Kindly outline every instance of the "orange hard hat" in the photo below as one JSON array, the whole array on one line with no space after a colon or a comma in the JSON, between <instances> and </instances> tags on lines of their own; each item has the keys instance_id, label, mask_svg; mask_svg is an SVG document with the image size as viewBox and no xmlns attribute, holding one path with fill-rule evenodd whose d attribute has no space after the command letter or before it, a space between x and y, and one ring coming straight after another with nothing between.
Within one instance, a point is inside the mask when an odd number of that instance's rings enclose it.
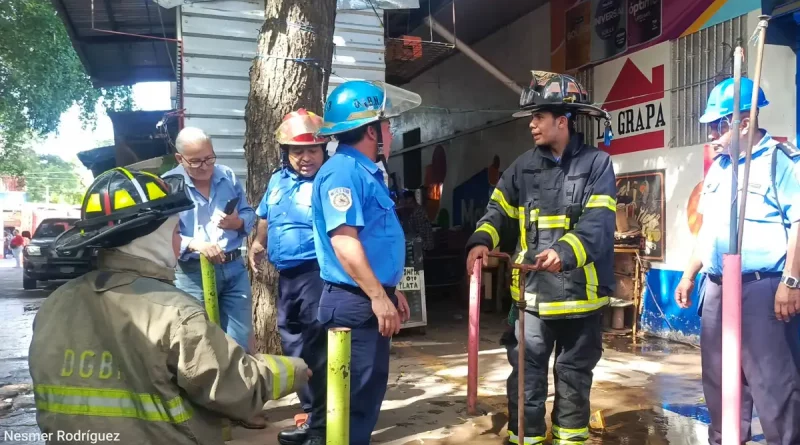
<instances>
[{"instance_id":1,"label":"orange hard hat","mask_svg":"<svg viewBox=\"0 0 800 445\"><path fill-rule=\"evenodd\" d=\"M319 145L328 143L328 139L324 137L318 137L317 133L321 128L323 121L321 117L302 108L295 111L288 113L283 119L275 134L280 145Z\"/></svg>"}]
</instances>

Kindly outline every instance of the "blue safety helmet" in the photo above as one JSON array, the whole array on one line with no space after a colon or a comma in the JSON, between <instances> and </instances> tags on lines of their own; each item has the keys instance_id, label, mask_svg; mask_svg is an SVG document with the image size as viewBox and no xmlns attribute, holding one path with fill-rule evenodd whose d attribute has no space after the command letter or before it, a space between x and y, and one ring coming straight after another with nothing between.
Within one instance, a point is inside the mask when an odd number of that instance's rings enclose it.
<instances>
[{"instance_id":1,"label":"blue safety helmet","mask_svg":"<svg viewBox=\"0 0 800 445\"><path fill-rule=\"evenodd\" d=\"M716 85L710 94L705 112L699 119L699 123L711 123L734 113L734 82L733 78L728 78ZM752 80L742 76L740 87L740 112L750 111L754 84ZM759 87L757 108L763 108L769 104L762 89Z\"/></svg>"},{"instance_id":2,"label":"blue safety helmet","mask_svg":"<svg viewBox=\"0 0 800 445\"><path fill-rule=\"evenodd\" d=\"M421 99L418 94L378 81L348 81L338 86L329 96L325 104L322 129L318 132L318 136L329 136L342 133L382 120L397 116L420 105Z\"/></svg>"}]
</instances>

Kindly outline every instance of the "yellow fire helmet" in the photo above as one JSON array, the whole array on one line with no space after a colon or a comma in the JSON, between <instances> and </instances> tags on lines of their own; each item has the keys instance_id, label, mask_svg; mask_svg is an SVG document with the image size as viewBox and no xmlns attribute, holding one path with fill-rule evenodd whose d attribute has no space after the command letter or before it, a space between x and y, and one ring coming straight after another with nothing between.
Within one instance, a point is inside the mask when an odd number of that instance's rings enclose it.
<instances>
[{"instance_id":1,"label":"yellow fire helmet","mask_svg":"<svg viewBox=\"0 0 800 445\"><path fill-rule=\"evenodd\" d=\"M163 179L150 173L126 169L119 167L106 171L97 177L86 192L81 209L81 220L71 229L61 234L55 241L55 250L62 251L86 247L118 247L154 231L171 215L194 208L194 204L186 191L183 176L173 175Z\"/></svg>"}]
</instances>

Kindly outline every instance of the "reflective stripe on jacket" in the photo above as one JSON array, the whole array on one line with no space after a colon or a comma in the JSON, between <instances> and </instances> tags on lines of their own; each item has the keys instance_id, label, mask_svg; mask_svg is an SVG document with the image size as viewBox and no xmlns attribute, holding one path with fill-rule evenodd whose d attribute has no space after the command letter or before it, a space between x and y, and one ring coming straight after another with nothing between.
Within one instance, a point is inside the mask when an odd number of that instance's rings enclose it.
<instances>
[{"instance_id":1,"label":"reflective stripe on jacket","mask_svg":"<svg viewBox=\"0 0 800 445\"><path fill-rule=\"evenodd\" d=\"M223 445L220 418L249 419L260 411L266 402L294 392L307 382L306 367L299 359L266 355L258 359L249 355L217 326L207 320L199 301L173 287L174 272L148 261L116 251L102 249L99 259L99 269L67 283L54 292L42 305L35 318L29 356L30 371L33 381L38 423L43 433L53 433L54 442L61 430L66 433L85 432L118 434L119 442L127 444L163 443Z\"/></svg>"},{"instance_id":2,"label":"reflective stripe on jacket","mask_svg":"<svg viewBox=\"0 0 800 445\"><path fill-rule=\"evenodd\" d=\"M468 241L468 250L477 245L487 246L491 251L501 243L501 235L511 230L519 234L513 258L515 263L534 264L536 255L547 249L554 249L561 259L562 273L528 272L526 279L524 295L529 311L537 312L541 318L570 318L583 317L606 306L615 286L613 270L613 254L616 204L616 180L612 162L608 154L582 142L582 135L574 134L560 161L556 160L549 150L537 148L525 152L505 171L492 194L486 213L477 224L477 229ZM519 300L519 273L515 269L512 273L511 293L514 299Z\"/></svg>"}]
</instances>

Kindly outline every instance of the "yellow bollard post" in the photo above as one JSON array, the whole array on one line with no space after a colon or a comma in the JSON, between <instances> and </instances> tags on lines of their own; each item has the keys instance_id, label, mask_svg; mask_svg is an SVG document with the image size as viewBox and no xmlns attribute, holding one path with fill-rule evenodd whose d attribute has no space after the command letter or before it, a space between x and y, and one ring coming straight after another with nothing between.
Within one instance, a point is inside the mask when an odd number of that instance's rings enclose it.
<instances>
[{"instance_id":1,"label":"yellow bollard post","mask_svg":"<svg viewBox=\"0 0 800 445\"><path fill-rule=\"evenodd\" d=\"M349 445L350 395L351 332L349 328L332 328L328 332L327 397L326 445Z\"/></svg>"},{"instance_id":2,"label":"yellow bollard post","mask_svg":"<svg viewBox=\"0 0 800 445\"><path fill-rule=\"evenodd\" d=\"M218 300L215 269L213 264L204 256L200 254L202 282L204 297L204 304L209 320L220 326L219 304ZM229 419L222 419L223 440L228 441L232 440L232 433Z\"/></svg>"}]
</instances>

